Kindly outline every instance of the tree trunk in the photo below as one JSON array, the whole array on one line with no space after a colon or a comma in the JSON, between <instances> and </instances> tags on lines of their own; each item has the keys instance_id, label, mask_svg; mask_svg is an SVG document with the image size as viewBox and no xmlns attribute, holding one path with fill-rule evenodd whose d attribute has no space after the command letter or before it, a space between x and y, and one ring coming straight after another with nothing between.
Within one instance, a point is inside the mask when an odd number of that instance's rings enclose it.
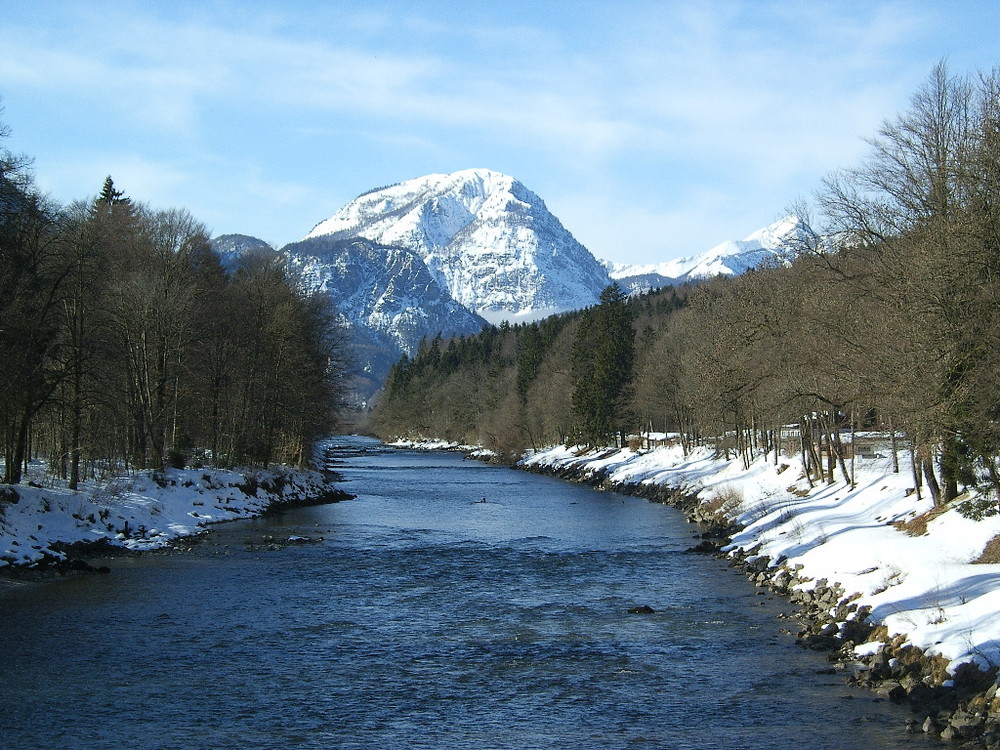
<instances>
[{"instance_id":1,"label":"tree trunk","mask_svg":"<svg viewBox=\"0 0 1000 750\"><path fill-rule=\"evenodd\" d=\"M799 426L800 436L800 447L805 475L811 490L814 486L812 475L811 456L811 452L807 447L807 441L805 436L806 430L806 420L802 419Z\"/></svg>"},{"instance_id":2,"label":"tree trunk","mask_svg":"<svg viewBox=\"0 0 1000 750\"><path fill-rule=\"evenodd\" d=\"M13 453L8 470L8 482L12 484L19 484L23 477L23 470L27 449L28 425L30 421L28 414L24 414L20 420L17 429Z\"/></svg>"},{"instance_id":3,"label":"tree trunk","mask_svg":"<svg viewBox=\"0 0 1000 750\"><path fill-rule=\"evenodd\" d=\"M69 489L74 491L78 489L80 473L82 418L82 373L81 364L78 360L74 363L73 384L73 390L70 408L70 437L69 454L70 464Z\"/></svg>"},{"instance_id":4,"label":"tree trunk","mask_svg":"<svg viewBox=\"0 0 1000 750\"><path fill-rule=\"evenodd\" d=\"M914 481L914 487L918 502L922 501L922 481L916 452L912 444L912 440L911 438L910 455L911 469Z\"/></svg>"},{"instance_id":5,"label":"tree trunk","mask_svg":"<svg viewBox=\"0 0 1000 750\"><path fill-rule=\"evenodd\" d=\"M920 462L924 478L931 495L932 500L935 506L943 505L942 493L934 469L933 459L929 448L925 448L920 454Z\"/></svg>"},{"instance_id":6,"label":"tree trunk","mask_svg":"<svg viewBox=\"0 0 1000 750\"><path fill-rule=\"evenodd\" d=\"M960 454L961 450L957 438L953 436L944 439L942 443L942 453L940 463L941 468L942 490L941 504L946 504L957 497L959 493L958 486L958 477L960 469Z\"/></svg>"},{"instance_id":7,"label":"tree trunk","mask_svg":"<svg viewBox=\"0 0 1000 750\"><path fill-rule=\"evenodd\" d=\"M856 459L857 455L856 434L856 424L855 413L852 409L850 420L851 439L852 451L851 459L850 480L849 482L852 489L856 486Z\"/></svg>"},{"instance_id":8,"label":"tree trunk","mask_svg":"<svg viewBox=\"0 0 1000 750\"><path fill-rule=\"evenodd\" d=\"M898 456L898 448L896 430L890 417L889 423L890 435L892 449L893 471L898 474L900 471Z\"/></svg>"},{"instance_id":9,"label":"tree trunk","mask_svg":"<svg viewBox=\"0 0 1000 750\"><path fill-rule=\"evenodd\" d=\"M852 475L848 472L844 456L844 448L839 433L832 417L828 422L828 433L829 443L831 450L831 458L835 460L841 471L846 483L853 487ZM830 466L830 482L832 485L834 478L834 467Z\"/></svg>"}]
</instances>

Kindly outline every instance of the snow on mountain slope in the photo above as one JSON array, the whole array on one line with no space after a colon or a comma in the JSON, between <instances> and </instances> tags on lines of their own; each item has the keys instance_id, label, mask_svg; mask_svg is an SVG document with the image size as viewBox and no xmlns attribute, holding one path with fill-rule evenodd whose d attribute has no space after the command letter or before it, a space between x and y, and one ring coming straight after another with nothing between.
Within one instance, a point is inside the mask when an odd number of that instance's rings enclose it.
<instances>
[{"instance_id":1,"label":"snow on mountain slope","mask_svg":"<svg viewBox=\"0 0 1000 750\"><path fill-rule=\"evenodd\" d=\"M349 333L355 378L354 388L359 401L365 401L379 388L392 365L404 354L411 356L417 352L421 340L478 333L487 322L454 300L432 275L420 258L409 249L398 246L386 246L364 238L338 239L327 234L285 246L282 251L306 288L326 294Z\"/></svg>"},{"instance_id":2,"label":"snow on mountain slope","mask_svg":"<svg viewBox=\"0 0 1000 750\"><path fill-rule=\"evenodd\" d=\"M382 245L366 239L336 240L330 237L315 237L283 248L309 288L330 294L338 309L351 323L365 325L384 335L401 352L411 355L415 354L421 338L441 334L448 336L481 331L484 321L455 301L443 290L418 257L406 248Z\"/></svg>"},{"instance_id":3,"label":"snow on mountain slope","mask_svg":"<svg viewBox=\"0 0 1000 750\"><path fill-rule=\"evenodd\" d=\"M750 269L772 262L782 263L806 244L815 242L815 237L811 229L796 216L788 216L751 234L742 240L728 240L701 254L650 265L632 265L609 262L604 263L611 277L634 292L633 287L648 288L710 278L720 275L739 275Z\"/></svg>"},{"instance_id":4,"label":"snow on mountain slope","mask_svg":"<svg viewBox=\"0 0 1000 750\"><path fill-rule=\"evenodd\" d=\"M429 175L363 194L314 227L305 239L327 238L336 240L363 237L383 245L404 247L420 257L433 277L459 303L492 321L523 319L593 305L610 280L603 266L567 231L539 197L514 178L486 169L472 169L448 174Z\"/></svg>"}]
</instances>

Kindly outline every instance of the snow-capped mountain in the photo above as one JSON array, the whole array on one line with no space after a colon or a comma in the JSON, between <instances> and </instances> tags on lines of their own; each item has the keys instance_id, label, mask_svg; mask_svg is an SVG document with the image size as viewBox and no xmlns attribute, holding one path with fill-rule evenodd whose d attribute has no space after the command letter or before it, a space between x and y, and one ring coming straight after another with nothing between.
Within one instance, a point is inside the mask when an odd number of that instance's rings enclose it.
<instances>
[{"instance_id":1,"label":"snow-capped mountain","mask_svg":"<svg viewBox=\"0 0 1000 750\"><path fill-rule=\"evenodd\" d=\"M634 292L710 278L720 275L739 275L750 269L770 263L784 263L804 247L816 244L816 237L810 228L796 216L788 216L739 240L726 241L701 254L650 265L632 265L604 261L609 276L630 292Z\"/></svg>"},{"instance_id":2,"label":"snow-capped mountain","mask_svg":"<svg viewBox=\"0 0 1000 750\"><path fill-rule=\"evenodd\" d=\"M447 174L432 174L362 194L312 229L306 240L365 238L384 246L404 247L423 262L433 279L459 303L494 323L504 320L527 320L594 304L610 280L604 267L567 231L539 197L514 178L486 169L473 169Z\"/></svg>"},{"instance_id":3,"label":"snow-capped mountain","mask_svg":"<svg viewBox=\"0 0 1000 750\"><path fill-rule=\"evenodd\" d=\"M349 331L360 400L364 400L379 388L393 363L403 354L414 355L423 339L478 333L487 322L524 321L597 304L601 291L615 280L629 293L721 275L734 275L771 260L781 260L813 237L809 228L795 217L788 217L741 240L725 242L700 255L648 266L601 263L568 232L535 193L510 176L482 168L453 173L429 175L363 194L314 227L302 241L286 245L280 252L308 288L325 293ZM265 242L240 235L227 235L212 241L228 268L249 253L274 252Z\"/></svg>"}]
</instances>

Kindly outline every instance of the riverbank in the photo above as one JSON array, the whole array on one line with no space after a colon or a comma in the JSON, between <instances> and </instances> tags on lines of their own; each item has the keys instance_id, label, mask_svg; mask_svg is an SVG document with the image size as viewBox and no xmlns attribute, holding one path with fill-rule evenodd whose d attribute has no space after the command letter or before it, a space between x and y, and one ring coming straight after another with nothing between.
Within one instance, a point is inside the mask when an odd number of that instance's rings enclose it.
<instances>
[{"instance_id":1,"label":"riverbank","mask_svg":"<svg viewBox=\"0 0 1000 750\"><path fill-rule=\"evenodd\" d=\"M349 498L321 472L277 467L264 470L168 469L162 472L144 471L103 481L82 483L79 491L72 491L41 472L29 478L30 484L0 485L0 575L20 575L28 571L47 568L60 572L91 569L82 559L117 552L122 554L161 549L184 537L200 533L212 524L257 516L295 506L327 503Z\"/></svg>"},{"instance_id":2,"label":"riverbank","mask_svg":"<svg viewBox=\"0 0 1000 750\"><path fill-rule=\"evenodd\" d=\"M855 483L809 484L798 457L759 458L746 467L741 459L727 460L704 448L685 455L679 445L638 452L628 449L582 450L559 446L528 455L518 463L521 467L669 503L682 509L692 521L709 524L708 535L726 534L718 548L758 584L786 595L804 608L808 623L797 633L804 646L831 651L852 679L897 702L907 702L915 709L913 730L970 743L970 747L1000 747L1000 706L996 683L1000 654L1000 566L992 562L1000 533L1000 515L969 519L970 510L988 510L986 499L964 496L947 508L934 508L929 499L918 499L910 472L894 472L891 458L882 454L855 460Z\"/></svg>"}]
</instances>

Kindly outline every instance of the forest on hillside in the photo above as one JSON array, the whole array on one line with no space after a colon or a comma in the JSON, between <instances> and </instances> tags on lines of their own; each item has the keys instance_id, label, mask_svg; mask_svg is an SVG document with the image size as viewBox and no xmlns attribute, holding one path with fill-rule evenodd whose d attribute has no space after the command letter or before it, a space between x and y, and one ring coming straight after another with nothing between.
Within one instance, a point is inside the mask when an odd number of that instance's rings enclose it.
<instances>
[{"instance_id":1,"label":"forest on hillside","mask_svg":"<svg viewBox=\"0 0 1000 750\"><path fill-rule=\"evenodd\" d=\"M486 446L506 455L557 442L607 444L618 436L654 431L674 433L685 446L708 442L736 456L781 449L782 428L795 425L796 444L816 480L848 477L846 431L878 430L891 437L912 468L915 482L941 504L955 498L964 486L979 482L1000 492L1000 232L1000 74L952 75L942 62L912 97L909 108L873 135L865 161L826 178L812 204L795 210L818 234L791 253L787 263L683 289L667 289L630 299L610 287L595 308L530 324L487 329L478 336L425 342L418 354L395 365L371 424L382 437L437 437Z\"/></svg>"},{"instance_id":2,"label":"forest on hillside","mask_svg":"<svg viewBox=\"0 0 1000 750\"><path fill-rule=\"evenodd\" d=\"M4 454L3 483L19 483L30 459L40 456L74 488L88 474L196 461L222 466L308 461L313 441L331 431L344 388L344 349L324 299L304 294L279 261L249 256L232 272L225 271L211 248L207 229L184 210L155 210L128 197L108 177L99 196L61 207L42 194L33 182L30 159L0 148L0 438ZM10 133L0 126L0 140Z\"/></svg>"}]
</instances>

